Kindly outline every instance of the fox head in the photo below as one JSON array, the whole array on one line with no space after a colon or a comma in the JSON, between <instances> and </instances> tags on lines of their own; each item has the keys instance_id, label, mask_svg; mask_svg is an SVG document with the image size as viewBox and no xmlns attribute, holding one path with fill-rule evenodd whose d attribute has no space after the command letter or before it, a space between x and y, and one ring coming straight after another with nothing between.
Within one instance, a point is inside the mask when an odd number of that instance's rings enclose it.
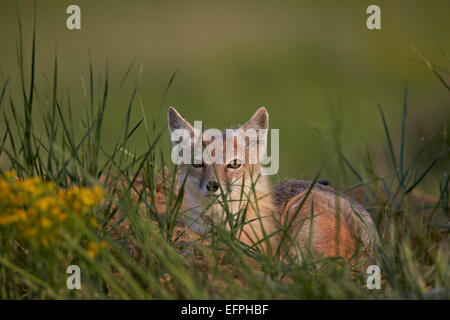
<instances>
[{"instance_id":1,"label":"fox head","mask_svg":"<svg viewBox=\"0 0 450 320\"><path fill-rule=\"evenodd\" d=\"M188 136L187 149L182 150L180 156L184 156L185 161L179 164L178 183L184 183L185 192L186 216L189 226L193 231L201 234L207 231L211 222L223 221L226 207L229 213L237 214L246 206L246 211L266 206L270 190L267 176L261 176L261 159L267 145L267 133L269 122L269 116L267 110L263 107L259 108L251 118L243 125L230 130L219 131L214 135L197 127L193 126L178 113L174 108L170 107L168 111L168 125L174 147L181 143L179 131L184 132ZM208 150L209 157L202 152L199 159L181 154L187 151L194 153L196 142L202 151Z\"/></svg>"}]
</instances>

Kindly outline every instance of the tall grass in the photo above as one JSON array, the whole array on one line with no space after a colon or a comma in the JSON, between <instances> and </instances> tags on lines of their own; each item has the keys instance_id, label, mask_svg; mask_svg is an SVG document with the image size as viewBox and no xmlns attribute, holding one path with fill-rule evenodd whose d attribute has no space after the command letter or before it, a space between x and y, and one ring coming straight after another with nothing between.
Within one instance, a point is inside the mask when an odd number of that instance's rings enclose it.
<instances>
[{"instance_id":1,"label":"tall grass","mask_svg":"<svg viewBox=\"0 0 450 320\"><path fill-rule=\"evenodd\" d=\"M73 298L94 299L169 299L174 298L211 299L383 299L406 298L450 298L450 285L448 240L449 174L445 172L437 183L440 193L423 201L416 189L441 158L445 157L449 149L445 148L422 171L420 156L425 153L432 137L416 151L411 163L404 164L407 133L408 90L405 84L399 155L395 154L388 122L380 105L379 110L392 163L390 176L376 174L369 149L367 163L353 165L338 146L336 150L349 171L360 182L343 191L356 197L355 190L365 189L360 199L375 219L382 241L379 261L383 278L382 290L370 290L366 287L367 271L338 258L317 259L305 254L300 264L282 254L282 246L273 251L260 250L257 242L248 247L239 242L237 235L242 229L247 208L233 215L224 202L226 218L223 224L214 225L211 232L203 237L197 237L177 221L186 214L182 209L183 187L177 188L175 183L177 168L166 162L161 151L160 137L168 132L156 130L164 109L164 99L177 73L170 78L157 114L147 114L139 93L139 81L134 85L123 121L112 148L105 146L102 137L105 114L109 112L111 81L107 65L104 73L96 74L93 62L89 63L89 78L83 96L84 114L77 118L73 117L71 95L62 95L57 58L55 54L51 85L38 87L35 69L38 62L36 55L37 37L35 14L30 59L24 56L23 32L19 17L18 61L21 97L15 96L8 78L2 86L0 97L0 111L2 118L0 137L0 157L5 157L8 164L0 170L2 176L12 169L20 180L38 175L63 190L74 187L100 185L104 190L103 202L92 213L96 222L93 226L80 221L76 215L70 215L67 222L58 226L58 244L44 245L33 239L22 240L14 231L0 234L0 299L69 299ZM69 290L66 286L66 268L74 263L82 269L82 290ZM129 140L139 130L144 130L148 150L138 155ZM93 253L89 243L101 243L102 239L109 245ZM123 85L133 72L133 61L118 85ZM283 244L289 227L288 223L280 231ZM139 114L141 119L134 124L132 114ZM269 242L270 234L265 234L261 241ZM44 112L39 119L36 106ZM444 132L441 127L434 136Z\"/></svg>"}]
</instances>

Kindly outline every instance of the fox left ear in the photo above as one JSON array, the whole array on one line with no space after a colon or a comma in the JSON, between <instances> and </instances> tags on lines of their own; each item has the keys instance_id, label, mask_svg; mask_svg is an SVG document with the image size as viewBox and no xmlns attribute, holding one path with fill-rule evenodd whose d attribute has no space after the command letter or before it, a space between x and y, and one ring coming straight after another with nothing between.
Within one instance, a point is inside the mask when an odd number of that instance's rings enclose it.
<instances>
[{"instance_id":1,"label":"fox left ear","mask_svg":"<svg viewBox=\"0 0 450 320\"><path fill-rule=\"evenodd\" d=\"M257 130L262 129L268 129L269 125L269 116L267 111L265 107L260 107L254 114L242 127L244 131L249 129L253 129Z\"/></svg>"},{"instance_id":2,"label":"fox left ear","mask_svg":"<svg viewBox=\"0 0 450 320\"><path fill-rule=\"evenodd\" d=\"M169 107L168 110L168 127L171 134L177 129L183 129L188 130L192 133L194 129L190 123L181 116L177 110L173 107Z\"/></svg>"}]
</instances>

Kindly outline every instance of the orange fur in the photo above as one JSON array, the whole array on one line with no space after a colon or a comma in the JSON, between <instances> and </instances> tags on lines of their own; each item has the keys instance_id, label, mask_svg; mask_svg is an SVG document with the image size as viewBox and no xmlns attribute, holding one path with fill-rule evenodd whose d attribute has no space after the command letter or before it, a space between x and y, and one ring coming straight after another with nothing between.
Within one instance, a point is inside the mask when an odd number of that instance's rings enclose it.
<instances>
[{"instance_id":1,"label":"orange fur","mask_svg":"<svg viewBox=\"0 0 450 320\"><path fill-rule=\"evenodd\" d=\"M348 259L352 256L355 250L356 241L355 236L352 232L350 227L335 206L330 206L330 202L326 200L329 196L318 190L313 190L305 201L300 209L299 208L305 196L305 192L296 196L289 201L282 216L282 224L284 225L294 218L290 234L293 235L298 232L298 237L295 241L300 242L300 249L306 249L311 236L311 249L325 257L338 256L342 256Z\"/></svg>"}]
</instances>

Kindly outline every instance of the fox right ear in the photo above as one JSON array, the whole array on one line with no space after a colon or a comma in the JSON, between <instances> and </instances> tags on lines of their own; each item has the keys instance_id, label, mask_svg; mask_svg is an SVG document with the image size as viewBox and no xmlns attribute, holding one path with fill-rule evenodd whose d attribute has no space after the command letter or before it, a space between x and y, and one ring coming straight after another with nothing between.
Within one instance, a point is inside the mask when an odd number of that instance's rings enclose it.
<instances>
[{"instance_id":1,"label":"fox right ear","mask_svg":"<svg viewBox=\"0 0 450 320\"><path fill-rule=\"evenodd\" d=\"M267 111L265 107L260 107L254 114L242 127L244 130L251 129L258 129L256 130L263 129L268 129L269 125L269 116Z\"/></svg>"},{"instance_id":2,"label":"fox right ear","mask_svg":"<svg viewBox=\"0 0 450 320\"><path fill-rule=\"evenodd\" d=\"M169 107L168 112L168 127L171 134L176 130L179 129L184 129L188 130L193 133L194 129L191 124L187 121L179 114L175 108L171 107Z\"/></svg>"}]
</instances>

